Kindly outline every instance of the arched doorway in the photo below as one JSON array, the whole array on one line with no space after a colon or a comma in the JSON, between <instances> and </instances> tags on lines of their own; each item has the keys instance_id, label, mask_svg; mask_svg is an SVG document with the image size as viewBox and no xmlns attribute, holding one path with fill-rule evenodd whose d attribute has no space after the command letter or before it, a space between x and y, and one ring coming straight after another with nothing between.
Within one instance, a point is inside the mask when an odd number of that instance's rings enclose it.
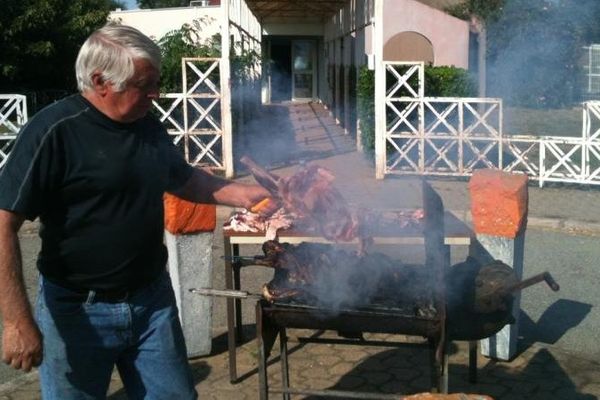
<instances>
[{"instance_id":1,"label":"arched doorway","mask_svg":"<svg viewBox=\"0 0 600 400\"><path fill-rule=\"evenodd\" d=\"M422 61L426 64L434 64L434 50L431 41L426 37L419 33L411 31L407 31L396 34L385 43L383 51L383 57L384 61Z\"/></svg>"}]
</instances>

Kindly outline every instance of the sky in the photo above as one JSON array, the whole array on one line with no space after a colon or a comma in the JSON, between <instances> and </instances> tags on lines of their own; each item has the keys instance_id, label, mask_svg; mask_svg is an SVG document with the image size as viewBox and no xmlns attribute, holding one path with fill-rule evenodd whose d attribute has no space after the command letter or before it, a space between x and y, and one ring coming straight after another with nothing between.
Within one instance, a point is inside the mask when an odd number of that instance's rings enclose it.
<instances>
[{"instance_id":1,"label":"sky","mask_svg":"<svg viewBox=\"0 0 600 400\"><path fill-rule=\"evenodd\" d=\"M129 10L133 9L137 9L138 7L136 1L137 0L123 0L123 3L125 3L127 9Z\"/></svg>"}]
</instances>

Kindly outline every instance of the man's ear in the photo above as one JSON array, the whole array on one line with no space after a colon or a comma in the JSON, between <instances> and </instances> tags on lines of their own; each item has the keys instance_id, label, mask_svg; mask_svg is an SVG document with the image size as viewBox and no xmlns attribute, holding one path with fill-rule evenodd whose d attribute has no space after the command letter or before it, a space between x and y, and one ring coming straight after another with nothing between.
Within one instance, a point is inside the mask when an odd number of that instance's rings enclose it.
<instances>
[{"instance_id":1,"label":"man's ear","mask_svg":"<svg viewBox=\"0 0 600 400\"><path fill-rule=\"evenodd\" d=\"M109 82L105 80L100 72L94 72L91 77L91 79L93 86L95 92L100 95L105 95L107 92L109 84Z\"/></svg>"}]
</instances>

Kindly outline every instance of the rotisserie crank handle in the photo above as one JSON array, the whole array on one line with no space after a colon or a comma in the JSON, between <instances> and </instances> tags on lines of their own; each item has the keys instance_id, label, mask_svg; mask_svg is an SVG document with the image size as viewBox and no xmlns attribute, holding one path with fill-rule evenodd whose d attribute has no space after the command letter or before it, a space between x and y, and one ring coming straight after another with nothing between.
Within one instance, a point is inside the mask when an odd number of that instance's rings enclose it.
<instances>
[{"instance_id":1,"label":"rotisserie crank handle","mask_svg":"<svg viewBox=\"0 0 600 400\"><path fill-rule=\"evenodd\" d=\"M515 292L526 288L540 282L545 281L550 288L554 291L559 291L560 287L553 278L549 272L545 272L538 274L515 284L509 287L507 291L509 293Z\"/></svg>"},{"instance_id":2,"label":"rotisserie crank handle","mask_svg":"<svg viewBox=\"0 0 600 400\"><path fill-rule=\"evenodd\" d=\"M553 278L549 272L544 272L543 275L544 275L544 279L549 287L554 291L559 291L560 287L559 285Z\"/></svg>"},{"instance_id":3,"label":"rotisserie crank handle","mask_svg":"<svg viewBox=\"0 0 600 400\"><path fill-rule=\"evenodd\" d=\"M250 293L245 291L233 290L223 290L208 288L190 288L189 291L191 293L204 296L210 296L231 298L248 299L261 299L264 297L262 295L254 293Z\"/></svg>"}]
</instances>

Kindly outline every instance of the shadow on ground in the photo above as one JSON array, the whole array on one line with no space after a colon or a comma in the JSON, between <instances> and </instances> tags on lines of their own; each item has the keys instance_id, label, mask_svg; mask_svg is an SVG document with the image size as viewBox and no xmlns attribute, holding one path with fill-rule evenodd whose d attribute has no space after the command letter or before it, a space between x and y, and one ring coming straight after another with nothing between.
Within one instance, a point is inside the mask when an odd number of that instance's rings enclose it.
<instances>
[{"instance_id":1,"label":"shadow on ground","mask_svg":"<svg viewBox=\"0 0 600 400\"><path fill-rule=\"evenodd\" d=\"M520 316L520 335L523 337L519 344L519 352L525 351L532 344L536 342L551 344L555 343L566 333L571 329L578 326L586 317L591 311L592 305L571 300L565 299L559 299L546 309L536 324L525 312L521 311Z\"/></svg>"}]
</instances>

